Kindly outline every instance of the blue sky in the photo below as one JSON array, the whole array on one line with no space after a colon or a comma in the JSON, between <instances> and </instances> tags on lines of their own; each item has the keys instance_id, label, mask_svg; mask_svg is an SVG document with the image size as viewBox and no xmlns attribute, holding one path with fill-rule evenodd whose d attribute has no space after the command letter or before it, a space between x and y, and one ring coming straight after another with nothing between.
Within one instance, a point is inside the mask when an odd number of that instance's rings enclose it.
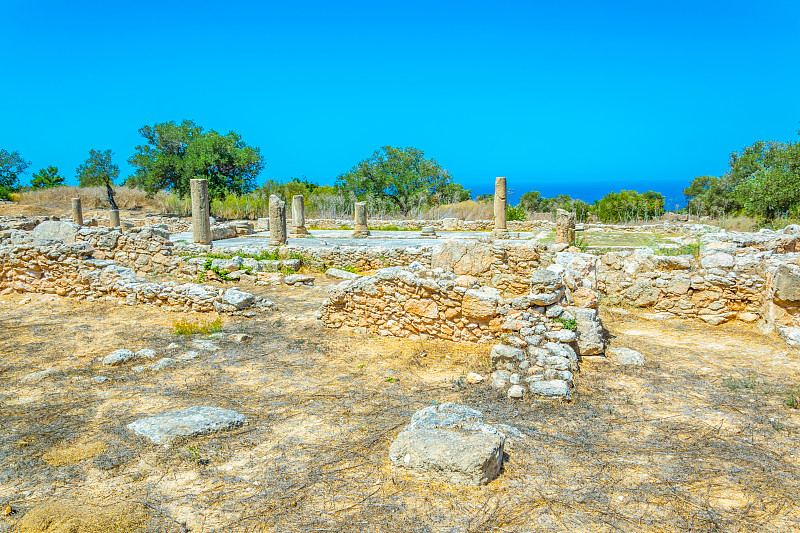
<instances>
[{"instance_id":1,"label":"blue sky","mask_svg":"<svg viewBox=\"0 0 800 533\"><path fill-rule=\"evenodd\" d=\"M418 147L449 169L456 180L477 193L492 191L494 176L507 176L513 202L525 191L538 190L548 197L562 192L591 202L614 189L658 190L675 201L693 176L725 173L729 153L759 139L796 140L800 119L800 1L638 2L201 2L64 2L28 0L0 0L5 26L0 35L0 64L5 71L0 89L0 147L21 153L34 170L53 164L75 184L74 170L93 149L112 149L125 177L132 171L126 162L141 139L137 131L142 125L187 118L208 129L239 132L247 143L260 147L267 163L260 180L303 176L326 184L383 145Z\"/></svg>"}]
</instances>

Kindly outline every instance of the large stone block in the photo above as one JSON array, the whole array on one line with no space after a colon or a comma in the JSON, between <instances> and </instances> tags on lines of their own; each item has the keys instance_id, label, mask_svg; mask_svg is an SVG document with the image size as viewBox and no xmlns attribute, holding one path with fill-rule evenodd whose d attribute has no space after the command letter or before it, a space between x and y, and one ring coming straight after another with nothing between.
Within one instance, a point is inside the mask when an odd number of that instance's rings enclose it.
<instances>
[{"instance_id":1,"label":"large stone block","mask_svg":"<svg viewBox=\"0 0 800 533\"><path fill-rule=\"evenodd\" d=\"M786 265L781 265L776 272L774 280L774 301L780 305L787 306L793 306L800 305L800 269L796 268L791 268Z\"/></svg>"},{"instance_id":2,"label":"large stone block","mask_svg":"<svg viewBox=\"0 0 800 533\"><path fill-rule=\"evenodd\" d=\"M392 444L389 451L391 461L395 467L409 469L424 477L443 482L467 485L484 485L499 475L503 460L505 436L502 432L482 422L482 413L467 407L450 403L445 403L438 406L432 406L416 412L409 423Z\"/></svg>"},{"instance_id":3,"label":"large stone block","mask_svg":"<svg viewBox=\"0 0 800 533\"><path fill-rule=\"evenodd\" d=\"M76 236L81 226L73 222L61 221L43 221L35 227L32 233L34 238L38 240L58 240L67 243L71 243L75 242Z\"/></svg>"}]
</instances>

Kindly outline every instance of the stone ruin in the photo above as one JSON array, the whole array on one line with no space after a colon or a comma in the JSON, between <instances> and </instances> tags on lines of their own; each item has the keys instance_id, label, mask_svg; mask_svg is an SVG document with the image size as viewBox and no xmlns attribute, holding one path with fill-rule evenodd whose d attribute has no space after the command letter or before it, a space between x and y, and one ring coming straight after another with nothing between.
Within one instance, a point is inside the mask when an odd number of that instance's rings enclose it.
<instances>
[{"instance_id":1,"label":"stone ruin","mask_svg":"<svg viewBox=\"0 0 800 533\"><path fill-rule=\"evenodd\" d=\"M439 338L458 342L501 341L491 351L493 371L491 381L495 388L504 389L510 397L521 398L527 392L541 396L571 397L574 373L578 371L578 355L595 355L604 353L601 327L596 310L598 304L595 262L581 254L559 253L555 263L546 268L537 266L530 277L516 280L507 287L527 287L521 295L505 297L498 288L482 284L476 276L447 271L440 267L428 268L419 263L404 267L391 267L378 270L375 274L344 281L329 290L330 294L317 316L329 327L359 327L380 335L416 338Z\"/></svg>"}]
</instances>

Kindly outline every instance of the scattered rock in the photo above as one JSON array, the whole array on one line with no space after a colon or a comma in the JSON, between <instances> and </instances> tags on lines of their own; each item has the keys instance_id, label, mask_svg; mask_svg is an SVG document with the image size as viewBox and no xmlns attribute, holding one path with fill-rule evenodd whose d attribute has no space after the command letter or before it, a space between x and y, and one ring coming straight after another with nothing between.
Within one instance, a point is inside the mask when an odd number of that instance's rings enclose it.
<instances>
[{"instance_id":1,"label":"scattered rock","mask_svg":"<svg viewBox=\"0 0 800 533\"><path fill-rule=\"evenodd\" d=\"M485 378L479 374L472 372L471 372L467 374L466 378L466 382L469 384L477 384L483 382Z\"/></svg>"},{"instance_id":2,"label":"scattered rock","mask_svg":"<svg viewBox=\"0 0 800 533\"><path fill-rule=\"evenodd\" d=\"M135 354L136 358L153 359L156 355L156 351L152 349L147 348L139 350Z\"/></svg>"},{"instance_id":3,"label":"scattered rock","mask_svg":"<svg viewBox=\"0 0 800 533\"><path fill-rule=\"evenodd\" d=\"M553 379L555 380L529 382L529 389L532 395L533 394L546 397L561 397L567 399L571 399L571 392L569 386L565 381L558 379Z\"/></svg>"},{"instance_id":4,"label":"scattered rock","mask_svg":"<svg viewBox=\"0 0 800 533\"><path fill-rule=\"evenodd\" d=\"M178 357L179 360L185 361L192 360L198 357L199 356L199 352L191 350L185 352L179 356Z\"/></svg>"},{"instance_id":5,"label":"scattered rock","mask_svg":"<svg viewBox=\"0 0 800 533\"><path fill-rule=\"evenodd\" d=\"M627 348L620 347L618 348L611 348L607 353L616 360L619 364L626 365L642 365L646 362L644 356L639 352L635 350Z\"/></svg>"},{"instance_id":6,"label":"scattered rock","mask_svg":"<svg viewBox=\"0 0 800 533\"><path fill-rule=\"evenodd\" d=\"M149 366L152 371L159 371L174 365L177 364L177 360L170 358L163 358Z\"/></svg>"},{"instance_id":7,"label":"scattered rock","mask_svg":"<svg viewBox=\"0 0 800 533\"><path fill-rule=\"evenodd\" d=\"M116 366L128 361L134 358L135 354L131 351L126 349L120 349L111 353L105 357L102 361L104 366Z\"/></svg>"},{"instance_id":8,"label":"scattered rock","mask_svg":"<svg viewBox=\"0 0 800 533\"><path fill-rule=\"evenodd\" d=\"M519 399L523 398L525 392L523 387L519 385L515 384L510 387L508 391L508 397L512 399Z\"/></svg>"},{"instance_id":9,"label":"scattered rock","mask_svg":"<svg viewBox=\"0 0 800 533\"><path fill-rule=\"evenodd\" d=\"M52 369L47 369L37 372L26 375L20 380L24 383L36 383L56 374L57 374L58 370L50 368Z\"/></svg>"},{"instance_id":10,"label":"scattered rock","mask_svg":"<svg viewBox=\"0 0 800 533\"><path fill-rule=\"evenodd\" d=\"M208 433L232 429L242 426L246 420L244 416L232 410L207 406L194 406L156 416L138 420L126 426L138 434L146 437L156 444L165 444L178 437L203 435Z\"/></svg>"},{"instance_id":11,"label":"scattered rock","mask_svg":"<svg viewBox=\"0 0 800 533\"><path fill-rule=\"evenodd\" d=\"M237 343L243 343L252 339L250 335L242 333L236 333L238 334L233 334L228 337L232 342Z\"/></svg>"},{"instance_id":12,"label":"scattered rock","mask_svg":"<svg viewBox=\"0 0 800 533\"><path fill-rule=\"evenodd\" d=\"M214 344L208 341L204 340L195 340L193 343L195 347L201 350L206 351L217 351L219 348Z\"/></svg>"}]
</instances>

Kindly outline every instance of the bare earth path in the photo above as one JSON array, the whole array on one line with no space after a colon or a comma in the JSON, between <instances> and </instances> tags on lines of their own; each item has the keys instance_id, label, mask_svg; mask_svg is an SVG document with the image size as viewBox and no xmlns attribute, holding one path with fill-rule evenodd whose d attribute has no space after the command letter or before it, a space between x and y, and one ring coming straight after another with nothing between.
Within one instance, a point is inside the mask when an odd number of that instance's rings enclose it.
<instances>
[{"instance_id":1,"label":"bare earth path","mask_svg":"<svg viewBox=\"0 0 800 533\"><path fill-rule=\"evenodd\" d=\"M326 294L322 282L315 288L263 289L281 310L252 319L226 319L221 337L177 337L170 329L179 314L102 302L81 302L45 295L0 296L0 505L8 501L19 512L0 519L0 531L361 531L775 531L800 531L800 437L800 410L786 406L792 390L800 386L800 353L754 331L676 321L652 322L620 309L603 312L612 345L638 349L648 358L644 367L621 367L606 361L584 361L573 403L509 402L486 386L463 383L468 371L486 374L489 346L379 338L360 333L325 330L312 316ZM507 460L502 476L482 489L450 486L403 476L388 467L388 445L416 409L447 400L482 409L488 422L513 424L526 435L507 445ZM193 405L224 407L243 413L249 421L240 429L156 446L124 427L138 418ZM151 348L180 362L161 370L134 370L141 360L106 368L97 359L118 348ZM198 349L193 341L203 338L217 346L217 351ZM251 341L232 342L234 333L249 333ZM200 355L185 362L178 357L191 349ZM131 520L120 526L121 508Z\"/></svg>"}]
</instances>

